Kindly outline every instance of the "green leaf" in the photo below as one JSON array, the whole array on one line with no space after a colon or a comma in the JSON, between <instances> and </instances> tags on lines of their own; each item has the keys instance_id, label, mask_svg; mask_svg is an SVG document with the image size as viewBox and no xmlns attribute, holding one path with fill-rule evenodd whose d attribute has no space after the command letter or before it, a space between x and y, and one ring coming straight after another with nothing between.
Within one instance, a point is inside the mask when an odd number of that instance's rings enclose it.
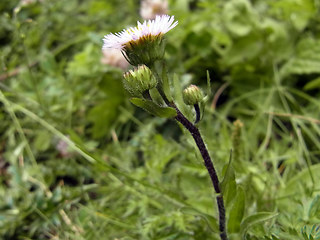
<instances>
[{"instance_id":1,"label":"green leaf","mask_svg":"<svg viewBox=\"0 0 320 240\"><path fill-rule=\"evenodd\" d=\"M263 39L260 33L254 32L254 33L238 38L237 39L230 48L225 51L223 55L223 62L226 66L230 66L241 63L245 61L251 60L259 56L259 55L263 49Z\"/></svg>"},{"instance_id":2,"label":"green leaf","mask_svg":"<svg viewBox=\"0 0 320 240\"><path fill-rule=\"evenodd\" d=\"M107 72L104 76L99 83L98 87L105 95L105 99L97 103L88 111L87 119L93 124L91 129L93 134L93 137L96 138L104 137L105 135L109 134L110 129L115 125L120 114L119 106L123 105L124 97L124 92L121 81L118 74L111 72Z\"/></svg>"},{"instance_id":3,"label":"green leaf","mask_svg":"<svg viewBox=\"0 0 320 240\"><path fill-rule=\"evenodd\" d=\"M189 207L183 207L179 210L183 213L187 215L191 215L196 216L201 218L205 221L212 232L217 232L219 231L219 227L217 223L217 220L213 217L208 214L206 214L200 211L195 208Z\"/></svg>"},{"instance_id":4,"label":"green leaf","mask_svg":"<svg viewBox=\"0 0 320 240\"><path fill-rule=\"evenodd\" d=\"M236 199L235 200L229 215L228 226L228 231L231 233L236 233L240 231L240 224L242 219L244 215L245 207L245 195L244 191L242 187L238 187Z\"/></svg>"},{"instance_id":5,"label":"green leaf","mask_svg":"<svg viewBox=\"0 0 320 240\"><path fill-rule=\"evenodd\" d=\"M190 114L188 115L189 112L191 112L189 107L184 103L182 93L181 78L180 80L177 74L174 74L173 77L173 93L176 105L178 106L181 112L189 117L189 115L193 115L194 114Z\"/></svg>"},{"instance_id":6,"label":"green leaf","mask_svg":"<svg viewBox=\"0 0 320 240\"><path fill-rule=\"evenodd\" d=\"M74 77L91 77L94 75L93 74L97 73L101 65L97 64L97 60L101 53L97 51L97 49L94 44L90 43L84 47L83 51L78 53L74 55L73 60L68 62L67 69L66 68L67 73Z\"/></svg>"},{"instance_id":7,"label":"green leaf","mask_svg":"<svg viewBox=\"0 0 320 240\"><path fill-rule=\"evenodd\" d=\"M150 89L149 91L151 98L155 104L156 103L157 105L161 105L165 104L165 103L159 92L156 88L152 88L154 89Z\"/></svg>"},{"instance_id":8,"label":"green leaf","mask_svg":"<svg viewBox=\"0 0 320 240\"><path fill-rule=\"evenodd\" d=\"M51 52L47 51L44 51L41 61L39 61L39 63L41 70L42 70L48 74L55 74L55 71L57 71L57 64L54 56Z\"/></svg>"},{"instance_id":9,"label":"green leaf","mask_svg":"<svg viewBox=\"0 0 320 240\"><path fill-rule=\"evenodd\" d=\"M212 95L211 84L211 80L209 70L206 71L207 81L207 96L211 96Z\"/></svg>"},{"instance_id":10,"label":"green leaf","mask_svg":"<svg viewBox=\"0 0 320 240\"><path fill-rule=\"evenodd\" d=\"M240 231L243 237L244 237L248 229L252 226L256 224L264 222L277 216L278 214L279 213L269 212L260 212L253 215L246 217L242 222L240 226Z\"/></svg>"},{"instance_id":11,"label":"green leaf","mask_svg":"<svg viewBox=\"0 0 320 240\"><path fill-rule=\"evenodd\" d=\"M176 116L177 114L175 109L170 107L162 107L149 100L142 99L138 98L131 98L130 101L135 105L143 109L153 115L164 118L172 118Z\"/></svg>"},{"instance_id":12,"label":"green leaf","mask_svg":"<svg viewBox=\"0 0 320 240\"><path fill-rule=\"evenodd\" d=\"M320 42L310 37L302 39L296 46L296 51L294 55L280 70L280 76L283 78L291 74L307 74L320 73Z\"/></svg>"},{"instance_id":13,"label":"green leaf","mask_svg":"<svg viewBox=\"0 0 320 240\"><path fill-rule=\"evenodd\" d=\"M308 212L309 218L311 218L315 217L320 218L320 195L317 195L313 200L311 204L310 203L310 207Z\"/></svg>"},{"instance_id":14,"label":"green leaf","mask_svg":"<svg viewBox=\"0 0 320 240\"><path fill-rule=\"evenodd\" d=\"M119 107L121 103L122 102L115 98L111 98L106 100L99 103L91 109L90 110L87 117L89 121L93 123L92 130L91 128L92 132L94 138L99 138L104 136L108 134L111 128L115 122L117 117L119 113Z\"/></svg>"},{"instance_id":15,"label":"green leaf","mask_svg":"<svg viewBox=\"0 0 320 240\"><path fill-rule=\"evenodd\" d=\"M48 149L50 145L52 136L51 135L49 132L45 131L40 131L36 136L34 143L35 148L40 151L44 151Z\"/></svg>"},{"instance_id":16,"label":"green leaf","mask_svg":"<svg viewBox=\"0 0 320 240\"><path fill-rule=\"evenodd\" d=\"M310 179L310 173L314 176L315 180L315 182L316 182L320 181L320 175L318 174L320 171L320 164L315 164L310 167L310 171L308 168L305 168L289 180L286 184L286 186L278 191L278 195L280 198L284 196L299 194L299 190L298 186L302 186L305 188L310 188L310 190L313 186L312 180L311 182Z\"/></svg>"},{"instance_id":17,"label":"green leaf","mask_svg":"<svg viewBox=\"0 0 320 240\"><path fill-rule=\"evenodd\" d=\"M177 74L174 74L173 79L174 95L174 97L175 101L179 104L184 105L182 94L182 89L180 80Z\"/></svg>"},{"instance_id":18,"label":"green leaf","mask_svg":"<svg viewBox=\"0 0 320 240\"><path fill-rule=\"evenodd\" d=\"M237 193L237 189L235 180L235 176L234 171L231 165L232 159L232 157L230 153L230 158L228 164L227 163L224 167L223 173L224 171L224 177L220 185L221 186L221 190L223 195L226 206L228 206L232 201L236 195Z\"/></svg>"},{"instance_id":19,"label":"green leaf","mask_svg":"<svg viewBox=\"0 0 320 240\"><path fill-rule=\"evenodd\" d=\"M320 88L320 77L317 78L309 82L304 86L304 90L311 90L316 88Z\"/></svg>"},{"instance_id":20,"label":"green leaf","mask_svg":"<svg viewBox=\"0 0 320 240\"><path fill-rule=\"evenodd\" d=\"M251 3L247 0L232 0L225 4L223 11L223 15L224 23L229 32L236 36L244 36L248 34L253 29L256 16L256 15L253 8L252 9Z\"/></svg>"},{"instance_id":21,"label":"green leaf","mask_svg":"<svg viewBox=\"0 0 320 240\"><path fill-rule=\"evenodd\" d=\"M167 70L165 64L163 64L162 73L162 84L163 90L167 98L170 102L173 100L171 94L169 81L167 73Z\"/></svg>"},{"instance_id":22,"label":"green leaf","mask_svg":"<svg viewBox=\"0 0 320 240\"><path fill-rule=\"evenodd\" d=\"M308 23L313 16L317 13L315 1L311 0L278 0L280 1L275 1L270 4L272 10L270 10L278 13L280 18L284 18L292 23L295 28L299 31L301 31L308 26Z\"/></svg>"}]
</instances>

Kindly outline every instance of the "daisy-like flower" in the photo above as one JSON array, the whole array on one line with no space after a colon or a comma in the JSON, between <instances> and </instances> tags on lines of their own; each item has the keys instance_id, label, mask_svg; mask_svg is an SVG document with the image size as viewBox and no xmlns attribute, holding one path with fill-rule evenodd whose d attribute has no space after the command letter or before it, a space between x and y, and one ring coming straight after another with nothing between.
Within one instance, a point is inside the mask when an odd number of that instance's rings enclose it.
<instances>
[{"instance_id":1,"label":"daisy-like flower","mask_svg":"<svg viewBox=\"0 0 320 240\"><path fill-rule=\"evenodd\" d=\"M101 63L104 64L119 68L123 69L124 71L129 65L129 64L126 60L121 52L121 50L117 49L105 49L101 52L103 53L103 57L101 59Z\"/></svg>"},{"instance_id":2,"label":"daisy-like flower","mask_svg":"<svg viewBox=\"0 0 320 240\"><path fill-rule=\"evenodd\" d=\"M162 15L163 16L158 16L153 20L144 21L143 23L137 22L137 26L126 29L120 32L115 34L111 33L105 36L103 40L104 42L102 49L114 48L122 50L128 62L132 65L137 66L141 64L144 64L148 66L152 65L155 61L163 58L165 45L164 42L164 34L174 28L178 23L177 21L174 21L174 16Z\"/></svg>"},{"instance_id":3,"label":"daisy-like flower","mask_svg":"<svg viewBox=\"0 0 320 240\"><path fill-rule=\"evenodd\" d=\"M168 10L168 1L166 0L144 0L141 2L140 13L141 17L144 19L155 19L156 16L159 15L167 14Z\"/></svg>"}]
</instances>

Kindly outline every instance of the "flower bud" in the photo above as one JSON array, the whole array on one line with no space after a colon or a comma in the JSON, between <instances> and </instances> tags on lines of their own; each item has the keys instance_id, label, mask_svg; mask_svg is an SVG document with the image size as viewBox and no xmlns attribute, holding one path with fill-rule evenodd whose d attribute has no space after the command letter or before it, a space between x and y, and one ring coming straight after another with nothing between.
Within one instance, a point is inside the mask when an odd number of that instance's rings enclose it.
<instances>
[{"instance_id":1,"label":"flower bud","mask_svg":"<svg viewBox=\"0 0 320 240\"><path fill-rule=\"evenodd\" d=\"M146 91L156 87L157 83L157 81L152 72L148 67L144 65L141 65L134 69L135 70L130 70L124 74L124 86L132 95L137 96L141 95L142 94Z\"/></svg>"},{"instance_id":2,"label":"flower bud","mask_svg":"<svg viewBox=\"0 0 320 240\"><path fill-rule=\"evenodd\" d=\"M204 96L202 91L198 87L194 85L190 85L190 86L186 88L183 92L183 99L185 103L185 104L189 105L193 105L197 104L203 100Z\"/></svg>"}]
</instances>

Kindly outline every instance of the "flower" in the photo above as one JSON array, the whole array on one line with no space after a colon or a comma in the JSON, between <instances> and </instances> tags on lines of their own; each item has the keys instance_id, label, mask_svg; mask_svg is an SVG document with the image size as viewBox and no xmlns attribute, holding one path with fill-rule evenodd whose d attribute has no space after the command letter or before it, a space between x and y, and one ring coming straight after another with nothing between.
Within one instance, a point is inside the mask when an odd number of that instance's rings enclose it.
<instances>
[{"instance_id":1,"label":"flower","mask_svg":"<svg viewBox=\"0 0 320 240\"><path fill-rule=\"evenodd\" d=\"M176 20L174 23L174 16L162 15L163 16L158 16L153 20L144 21L143 23L137 22L137 26L125 29L121 32L115 34L111 33L105 36L103 40L104 42L102 49L106 49L111 48L119 49L123 51L126 58L131 65L137 66L140 64L144 64L148 66L152 65L156 60L162 60L164 53L164 34L174 28L178 23Z\"/></svg>"},{"instance_id":2,"label":"flower","mask_svg":"<svg viewBox=\"0 0 320 240\"><path fill-rule=\"evenodd\" d=\"M157 15L160 15L167 14L168 10L168 1L166 0L144 0L141 2L140 13L141 17L144 19L155 19Z\"/></svg>"},{"instance_id":3,"label":"flower","mask_svg":"<svg viewBox=\"0 0 320 240\"><path fill-rule=\"evenodd\" d=\"M56 145L56 149L57 149L59 153L62 158L67 158L72 156L72 153L70 149L69 148L69 144L65 141L61 139L60 139ZM70 139L70 138L68 135L67 137Z\"/></svg>"},{"instance_id":4,"label":"flower","mask_svg":"<svg viewBox=\"0 0 320 240\"><path fill-rule=\"evenodd\" d=\"M27 6L33 4L37 2L43 3L45 1L43 0L21 0L19 4L21 6Z\"/></svg>"},{"instance_id":5,"label":"flower","mask_svg":"<svg viewBox=\"0 0 320 240\"><path fill-rule=\"evenodd\" d=\"M190 86L186 88L183 92L183 99L185 103L185 104L189 105L193 105L197 104L203 100L204 96L203 92L195 85L190 85Z\"/></svg>"},{"instance_id":6,"label":"flower","mask_svg":"<svg viewBox=\"0 0 320 240\"><path fill-rule=\"evenodd\" d=\"M128 65L128 63L119 49L105 49L101 52L103 53L103 57L101 59L101 63L104 64L120 68L124 70L127 69Z\"/></svg>"}]
</instances>

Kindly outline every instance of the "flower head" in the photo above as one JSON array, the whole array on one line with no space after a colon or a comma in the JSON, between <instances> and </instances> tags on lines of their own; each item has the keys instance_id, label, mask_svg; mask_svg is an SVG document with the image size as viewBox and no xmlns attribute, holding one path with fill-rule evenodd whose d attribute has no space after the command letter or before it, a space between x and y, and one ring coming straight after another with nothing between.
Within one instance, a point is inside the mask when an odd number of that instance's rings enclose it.
<instances>
[{"instance_id":1,"label":"flower head","mask_svg":"<svg viewBox=\"0 0 320 240\"><path fill-rule=\"evenodd\" d=\"M126 57L130 64L137 66L137 65L142 64L150 65L156 60L162 59L164 54L164 43L163 38L164 34L175 27L178 23L176 20L174 23L174 16L162 15L163 16L158 16L153 20L144 21L143 23L137 22L137 26L125 29L121 32L115 34L111 33L107 35L103 38L104 43L102 48L105 49L110 48L121 49Z\"/></svg>"},{"instance_id":2,"label":"flower head","mask_svg":"<svg viewBox=\"0 0 320 240\"><path fill-rule=\"evenodd\" d=\"M127 69L128 65L129 65L128 63L119 49L105 49L101 52L103 53L103 57L101 59L101 63L104 64L119 68L123 69L123 70Z\"/></svg>"},{"instance_id":3,"label":"flower head","mask_svg":"<svg viewBox=\"0 0 320 240\"><path fill-rule=\"evenodd\" d=\"M73 154L73 153L69 147L69 144L64 140L60 139L56 145L56 151L57 149L59 153L62 158L67 158L72 156ZM70 139L69 135L68 137L67 135L68 139Z\"/></svg>"},{"instance_id":4,"label":"flower head","mask_svg":"<svg viewBox=\"0 0 320 240\"><path fill-rule=\"evenodd\" d=\"M167 14L168 10L168 1L166 0L144 0L141 2L140 13L141 17L144 19L155 19L157 15L160 15Z\"/></svg>"}]
</instances>

